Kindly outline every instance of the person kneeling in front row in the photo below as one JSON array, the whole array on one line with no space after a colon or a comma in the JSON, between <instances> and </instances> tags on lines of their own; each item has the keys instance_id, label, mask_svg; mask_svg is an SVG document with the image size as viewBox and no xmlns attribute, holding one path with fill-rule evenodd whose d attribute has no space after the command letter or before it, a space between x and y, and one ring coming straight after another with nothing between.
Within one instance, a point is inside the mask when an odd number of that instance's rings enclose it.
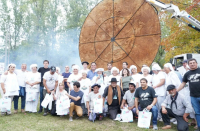
<instances>
[{"instance_id":1,"label":"person kneeling in front row","mask_svg":"<svg viewBox=\"0 0 200 131\"><path fill-rule=\"evenodd\" d=\"M191 103L186 100L185 99L183 95L179 94L176 90L175 86L174 85L170 85L167 88L167 92L168 90L169 94L161 105L162 106L161 113L163 121L165 125L166 126L162 127L163 131L165 129L171 129L170 121L170 117L172 117L176 119L177 121L177 130L180 131L188 131L189 129L188 124L188 120L187 118L189 115L193 110L191 104Z\"/></svg>"},{"instance_id":2,"label":"person kneeling in front row","mask_svg":"<svg viewBox=\"0 0 200 131\"><path fill-rule=\"evenodd\" d=\"M139 111L141 111L146 108L148 110L151 112L152 112L153 120L152 118L153 128L154 130L158 130L157 124L158 110L156 106L155 106L157 102L157 96L154 89L153 88L148 86L147 83L148 83L147 79L143 78L140 80L141 86L142 87L137 88L135 92L135 103L136 111L137 115L139 115ZM140 103L140 108L138 108L138 100Z\"/></svg>"},{"instance_id":3,"label":"person kneeling in front row","mask_svg":"<svg viewBox=\"0 0 200 131\"><path fill-rule=\"evenodd\" d=\"M73 111L75 111L79 118L80 117L81 117L83 113L81 106L81 101L83 96L83 92L81 91L80 90L80 84L79 82L75 82L73 85L74 88L75 89L70 91L70 96L67 92L67 96L71 99L70 107L69 111L70 109L70 116L69 121L73 121Z\"/></svg>"},{"instance_id":4,"label":"person kneeling in front row","mask_svg":"<svg viewBox=\"0 0 200 131\"><path fill-rule=\"evenodd\" d=\"M92 92L90 92L86 101L87 101L87 105L88 113L89 118L87 118L91 121L95 121L97 116L98 117L100 121L101 119L102 121L103 115L99 113L93 113L94 108L94 104L93 103L95 99L99 99L103 97L102 96L99 92L99 89L101 86L97 84L94 84L91 89L92 89ZM103 107L102 110L103 112Z\"/></svg>"},{"instance_id":5,"label":"person kneeling in front row","mask_svg":"<svg viewBox=\"0 0 200 131\"><path fill-rule=\"evenodd\" d=\"M132 82L130 82L129 85L129 90L125 92L125 96L124 94L121 106L121 109L125 108L123 107L129 107L127 108L133 112L133 116L136 117L137 117L135 105L135 99L134 94L135 96L135 91L136 85Z\"/></svg>"}]
</instances>

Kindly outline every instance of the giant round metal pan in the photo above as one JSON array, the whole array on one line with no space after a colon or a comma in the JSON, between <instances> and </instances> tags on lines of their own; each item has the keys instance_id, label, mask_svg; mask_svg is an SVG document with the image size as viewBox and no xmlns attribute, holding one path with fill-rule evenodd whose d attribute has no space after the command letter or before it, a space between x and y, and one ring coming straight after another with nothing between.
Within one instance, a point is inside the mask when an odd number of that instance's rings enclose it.
<instances>
[{"instance_id":1,"label":"giant round metal pan","mask_svg":"<svg viewBox=\"0 0 200 131\"><path fill-rule=\"evenodd\" d=\"M159 19L157 14L154 8L144 0L103 0L90 12L85 21L82 27L80 35L79 46L79 52L81 61L96 62L98 67L102 67L106 69L108 62L112 62L114 67L115 66L122 70L122 63L127 61L129 65L134 65L140 70L143 64L150 66L156 55L161 41L161 33Z\"/></svg>"}]
</instances>

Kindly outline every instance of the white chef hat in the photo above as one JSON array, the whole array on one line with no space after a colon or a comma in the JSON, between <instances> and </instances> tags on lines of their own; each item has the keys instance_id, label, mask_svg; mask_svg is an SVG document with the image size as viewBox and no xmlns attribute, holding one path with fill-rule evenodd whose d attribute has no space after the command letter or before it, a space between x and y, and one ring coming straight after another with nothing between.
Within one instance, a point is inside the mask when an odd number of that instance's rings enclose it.
<instances>
[{"instance_id":1,"label":"white chef hat","mask_svg":"<svg viewBox=\"0 0 200 131\"><path fill-rule=\"evenodd\" d=\"M119 74L119 69L116 67L112 67L111 71L111 75L112 74L114 70L118 70L117 71Z\"/></svg>"},{"instance_id":2,"label":"white chef hat","mask_svg":"<svg viewBox=\"0 0 200 131\"><path fill-rule=\"evenodd\" d=\"M32 67L37 67L37 64L31 64L30 66L30 70L32 70Z\"/></svg>"},{"instance_id":3,"label":"white chef hat","mask_svg":"<svg viewBox=\"0 0 200 131\"><path fill-rule=\"evenodd\" d=\"M74 65L72 68L72 70L77 69L79 72L80 69L78 65Z\"/></svg>"},{"instance_id":4,"label":"white chef hat","mask_svg":"<svg viewBox=\"0 0 200 131\"><path fill-rule=\"evenodd\" d=\"M12 66L16 67L16 65L12 63L8 65L7 69L9 69L10 66Z\"/></svg>"},{"instance_id":5,"label":"white chef hat","mask_svg":"<svg viewBox=\"0 0 200 131\"><path fill-rule=\"evenodd\" d=\"M132 71L132 69L136 69L137 72L137 67L135 65L131 65L130 68L131 73Z\"/></svg>"},{"instance_id":6,"label":"white chef hat","mask_svg":"<svg viewBox=\"0 0 200 131\"><path fill-rule=\"evenodd\" d=\"M57 69L59 74L60 72L60 68L58 67L56 67L56 71Z\"/></svg>"},{"instance_id":7,"label":"white chef hat","mask_svg":"<svg viewBox=\"0 0 200 131\"><path fill-rule=\"evenodd\" d=\"M152 70L155 70L160 71L161 69L161 68L157 63L152 66Z\"/></svg>"},{"instance_id":8,"label":"white chef hat","mask_svg":"<svg viewBox=\"0 0 200 131\"><path fill-rule=\"evenodd\" d=\"M143 66L145 67L142 67L141 71L143 74L144 69L147 69L150 74L150 68L147 66Z\"/></svg>"},{"instance_id":9,"label":"white chef hat","mask_svg":"<svg viewBox=\"0 0 200 131\"><path fill-rule=\"evenodd\" d=\"M104 69L105 68L99 68L95 70L95 72L102 71L103 73Z\"/></svg>"},{"instance_id":10,"label":"white chef hat","mask_svg":"<svg viewBox=\"0 0 200 131\"><path fill-rule=\"evenodd\" d=\"M171 63L167 63L163 66L167 68L168 68L172 71L174 71L174 70Z\"/></svg>"}]
</instances>

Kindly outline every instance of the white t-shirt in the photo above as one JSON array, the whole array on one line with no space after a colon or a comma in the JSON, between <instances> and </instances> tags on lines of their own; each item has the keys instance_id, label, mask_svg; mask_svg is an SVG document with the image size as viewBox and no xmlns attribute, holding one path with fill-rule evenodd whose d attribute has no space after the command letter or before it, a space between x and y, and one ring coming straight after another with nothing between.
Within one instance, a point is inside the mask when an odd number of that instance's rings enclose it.
<instances>
[{"instance_id":1,"label":"white t-shirt","mask_svg":"<svg viewBox=\"0 0 200 131\"><path fill-rule=\"evenodd\" d=\"M2 75L1 78L1 83L4 83L4 87L6 91L7 92L3 95L6 96L16 96L14 95L18 96L19 94L19 89L20 91L19 87L17 77L15 73L12 73L12 74L8 72L8 74L6 75Z\"/></svg>"},{"instance_id":2,"label":"white t-shirt","mask_svg":"<svg viewBox=\"0 0 200 131\"><path fill-rule=\"evenodd\" d=\"M50 71L49 71L44 74L43 79L47 80L46 81L47 88L50 90L53 90L55 87L55 82L58 81L58 74L56 73L52 74L54 75L50 74ZM45 87L44 88L45 90Z\"/></svg>"},{"instance_id":3,"label":"white t-shirt","mask_svg":"<svg viewBox=\"0 0 200 131\"><path fill-rule=\"evenodd\" d=\"M129 89L128 91L126 91L124 96L123 97L124 100L127 100L128 106L131 107L135 104L135 96L134 98L135 92L131 93Z\"/></svg>"},{"instance_id":4,"label":"white t-shirt","mask_svg":"<svg viewBox=\"0 0 200 131\"><path fill-rule=\"evenodd\" d=\"M161 79L165 79L165 75L163 71L162 73L161 71L157 74L158 75L154 74L152 80L152 85L155 86L159 84ZM165 96L166 94L165 84L159 87L155 88L155 91L158 96Z\"/></svg>"},{"instance_id":5,"label":"white t-shirt","mask_svg":"<svg viewBox=\"0 0 200 131\"><path fill-rule=\"evenodd\" d=\"M101 85L100 90L99 88L99 93L102 94L103 94L106 87L105 80L106 82L107 76L103 78L101 75L101 78L96 81L97 77L98 76L94 76L92 80L92 85L97 84Z\"/></svg>"},{"instance_id":6,"label":"white t-shirt","mask_svg":"<svg viewBox=\"0 0 200 131\"><path fill-rule=\"evenodd\" d=\"M27 72L26 75L26 80L24 81L32 83L37 82L41 82L41 74L38 72L35 73L31 72ZM34 91L35 92L39 92L40 90L40 84L41 83L37 84L31 87L29 84L26 84L26 92Z\"/></svg>"},{"instance_id":7,"label":"white t-shirt","mask_svg":"<svg viewBox=\"0 0 200 131\"><path fill-rule=\"evenodd\" d=\"M141 74L139 80L139 81L143 78L146 78L148 82L148 86L152 87L152 75L149 74L149 75L145 77L143 74ZM139 82L139 86L141 86L141 83Z\"/></svg>"},{"instance_id":8,"label":"white t-shirt","mask_svg":"<svg viewBox=\"0 0 200 131\"><path fill-rule=\"evenodd\" d=\"M136 86L137 82L139 85L140 81L141 74L135 74L137 75L132 75L134 85L135 84Z\"/></svg>"},{"instance_id":9,"label":"white t-shirt","mask_svg":"<svg viewBox=\"0 0 200 131\"><path fill-rule=\"evenodd\" d=\"M116 78L118 82L117 83L118 86L122 86L120 85L121 77L120 75L115 76L111 75L110 76L106 78L106 85L108 86L112 83L110 82L112 78Z\"/></svg>"},{"instance_id":10,"label":"white t-shirt","mask_svg":"<svg viewBox=\"0 0 200 131\"><path fill-rule=\"evenodd\" d=\"M84 94L82 98L82 99L81 103L85 103L86 100L88 96L90 87L91 87L91 80L88 78L84 79L83 78L80 82L80 89Z\"/></svg>"},{"instance_id":11,"label":"white t-shirt","mask_svg":"<svg viewBox=\"0 0 200 131\"><path fill-rule=\"evenodd\" d=\"M95 108L94 107L93 100L98 99L99 95L102 95L99 93L95 94L93 91L91 92L90 92L86 101L89 101L90 110L91 109Z\"/></svg>"},{"instance_id":12,"label":"white t-shirt","mask_svg":"<svg viewBox=\"0 0 200 131\"><path fill-rule=\"evenodd\" d=\"M24 87L26 87L25 78L26 80L26 74L29 72L24 71L24 72L21 70L15 70L14 72L16 73L18 81L19 86Z\"/></svg>"},{"instance_id":13,"label":"white t-shirt","mask_svg":"<svg viewBox=\"0 0 200 131\"><path fill-rule=\"evenodd\" d=\"M78 81L82 76L81 74L76 74L78 75L71 74L68 79L67 82L69 82L72 89L73 89L73 83Z\"/></svg>"}]
</instances>

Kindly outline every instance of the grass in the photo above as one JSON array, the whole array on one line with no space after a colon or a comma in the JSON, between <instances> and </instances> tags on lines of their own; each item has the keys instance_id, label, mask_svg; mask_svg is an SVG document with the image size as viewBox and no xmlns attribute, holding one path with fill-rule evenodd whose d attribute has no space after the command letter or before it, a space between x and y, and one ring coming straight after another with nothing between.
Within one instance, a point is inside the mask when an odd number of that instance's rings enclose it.
<instances>
[{"instance_id":1,"label":"grass","mask_svg":"<svg viewBox=\"0 0 200 131\"><path fill-rule=\"evenodd\" d=\"M74 119L74 121L73 122L69 122L69 116L60 117L56 116L46 115L48 116L43 116L43 113L37 114L39 113L29 113L23 114L25 113L18 112L18 114L13 114L10 116L6 116L0 117L0 130L3 131L12 131L10 130L19 131L81 131L131 131L133 130L138 131L146 131L149 129L142 129L137 127L137 123L135 119L133 123L124 123L116 121L110 120L109 118L105 118L101 121L95 121L95 123L88 121L87 117L85 117L78 119ZM160 131L163 124L162 122L158 122L158 127ZM166 131L177 131L176 126L173 125L172 129ZM190 131L194 131L193 127L190 127ZM12 104L12 113L13 111L13 102ZM19 103L19 107L21 107L20 105ZM20 99L19 102L20 104ZM21 110L20 108L19 111Z\"/></svg>"}]
</instances>

